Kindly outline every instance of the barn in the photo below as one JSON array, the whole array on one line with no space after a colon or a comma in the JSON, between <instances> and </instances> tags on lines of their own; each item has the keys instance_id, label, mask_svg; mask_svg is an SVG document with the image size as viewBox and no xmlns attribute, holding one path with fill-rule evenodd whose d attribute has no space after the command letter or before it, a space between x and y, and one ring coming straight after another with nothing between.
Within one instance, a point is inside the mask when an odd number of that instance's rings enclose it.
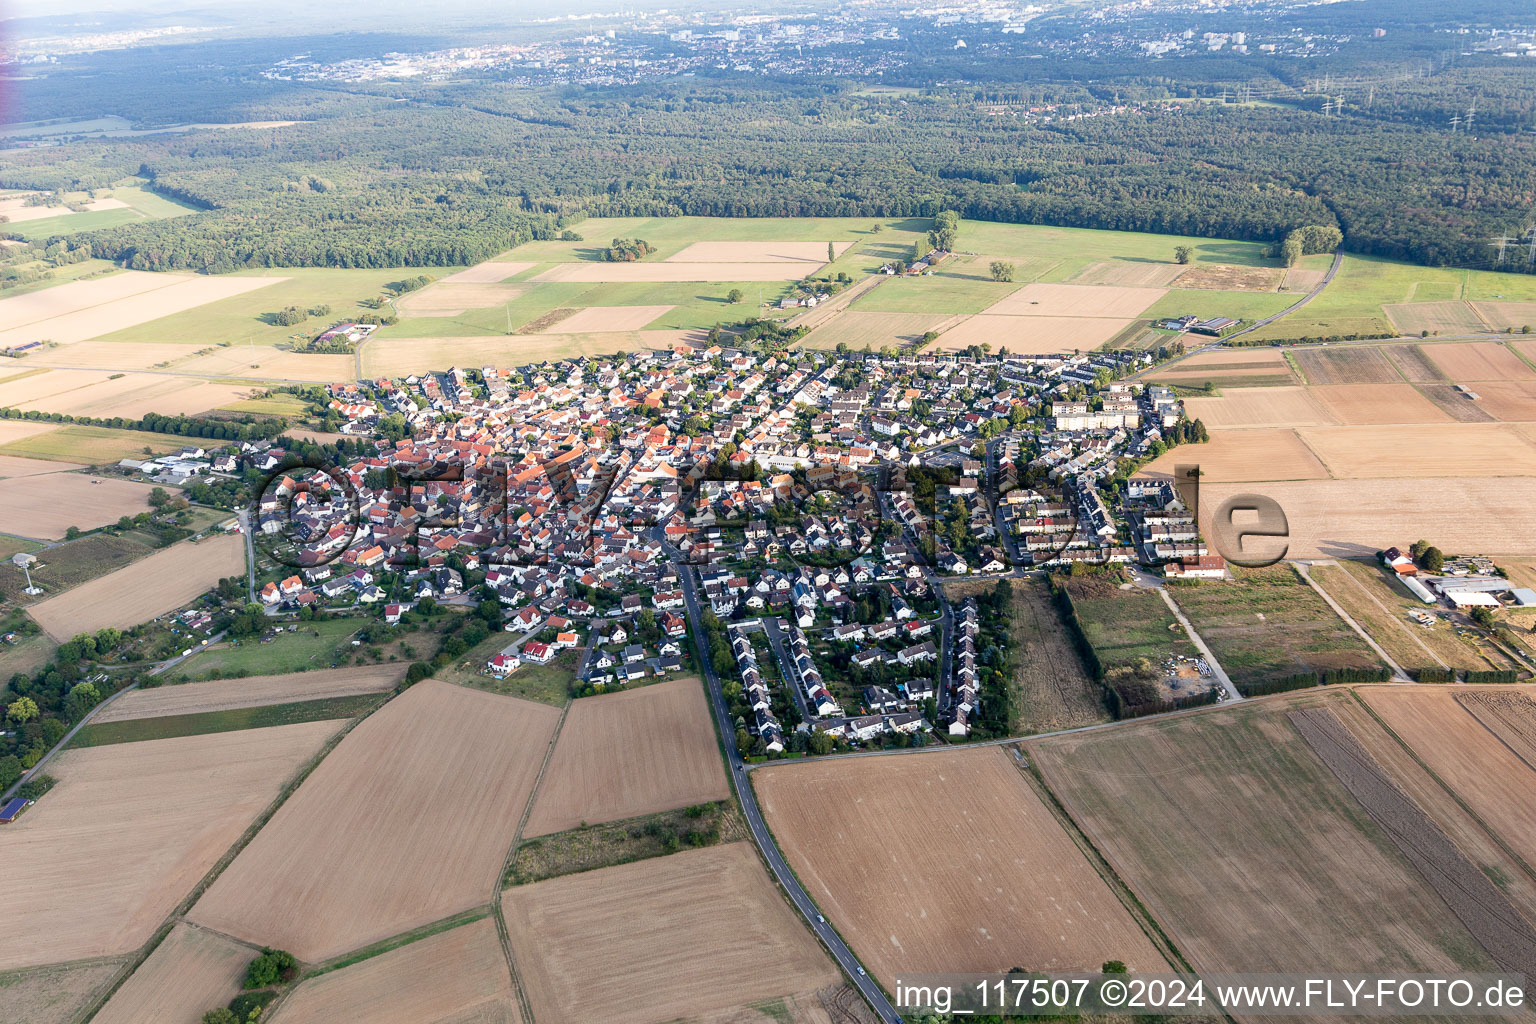
<instances>
[{"instance_id":1,"label":"barn","mask_svg":"<svg viewBox=\"0 0 1536 1024\"><path fill-rule=\"evenodd\" d=\"M16 797L7 802L0 810L0 824L8 824L16 820L23 810L30 805L32 801L21 797Z\"/></svg>"}]
</instances>

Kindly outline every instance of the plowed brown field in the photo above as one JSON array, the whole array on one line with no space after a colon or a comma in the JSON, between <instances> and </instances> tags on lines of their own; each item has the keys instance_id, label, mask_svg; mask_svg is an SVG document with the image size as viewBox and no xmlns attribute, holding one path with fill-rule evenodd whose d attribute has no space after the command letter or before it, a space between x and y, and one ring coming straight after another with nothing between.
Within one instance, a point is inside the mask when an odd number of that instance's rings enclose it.
<instances>
[{"instance_id":1,"label":"plowed brown field","mask_svg":"<svg viewBox=\"0 0 1536 1024\"><path fill-rule=\"evenodd\" d=\"M200 1024L206 1011L227 1004L241 989L247 966L259 951L191 925L179 923L93 1019L93 1024Z\"/></svg>"},{"instance_id":2,"label":"plowed brown field","mask_svg":"<svg viewBox=\"0 0 1536 1024\"><path fill-rule=\"evenodd\" d=\"M1536 371L1509 348L1493 341L1462 344L1439 344L1424 347L1426 353L1450 380L1462 383L1484 381L1525 380L1536 379Z\"/></svg>"}]
</instances>

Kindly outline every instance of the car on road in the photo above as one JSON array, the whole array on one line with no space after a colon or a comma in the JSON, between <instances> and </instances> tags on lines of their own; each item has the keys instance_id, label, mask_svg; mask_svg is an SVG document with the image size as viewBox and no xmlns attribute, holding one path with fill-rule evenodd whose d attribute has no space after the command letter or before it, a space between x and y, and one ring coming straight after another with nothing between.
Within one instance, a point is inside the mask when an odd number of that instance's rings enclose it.
<instances>
[{"instance_id":1,"label":"car on road","mask_svg":"<svg viewBox=\"0 0 1536 1024\"><path fill-rule=\"evenodd\" d=\"M861 966L857 968L856 967L858 975L862 977L867 976L867 973L864 968Z\"/></svg>"},{"instance_id":2,"label":"car on road","mask_svg":"<svg viewBox=\"0 0 1536 1024\"><path fill-rule=\"evenodd\" d=\"M818 923L824 923L827 921L823 915L818 914L817 919Z\"/></svg>"}]
</instances>

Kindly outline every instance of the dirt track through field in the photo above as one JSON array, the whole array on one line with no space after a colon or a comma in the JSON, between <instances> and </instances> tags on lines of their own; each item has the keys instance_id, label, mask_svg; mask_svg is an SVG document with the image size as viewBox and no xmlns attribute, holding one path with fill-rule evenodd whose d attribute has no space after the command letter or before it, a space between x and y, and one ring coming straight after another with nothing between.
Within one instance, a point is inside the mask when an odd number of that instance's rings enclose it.
<instances>
[{"instance_id":1,"label":"dirt track through field","mask_svg":"<svg viewBox=\"0 0 1536 1024\"><path fill-rule=\"evenodd\" d=\"M1503 970L1536 978L1536 931L1484 873L1469 861L1422 809L1405 795L1353 737L1333 713L1323 707L1292 711L1289 718L1314 752L1369 813Z\"/></svg>"}]
</instances>

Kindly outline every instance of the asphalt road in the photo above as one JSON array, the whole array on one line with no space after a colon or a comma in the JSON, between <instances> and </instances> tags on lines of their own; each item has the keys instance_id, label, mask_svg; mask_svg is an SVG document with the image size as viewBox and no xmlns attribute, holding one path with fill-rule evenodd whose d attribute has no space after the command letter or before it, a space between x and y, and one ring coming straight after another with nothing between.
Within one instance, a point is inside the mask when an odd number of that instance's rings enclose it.
<instances>
[{"instance_id":1,"label":"asphalt road","mask_svg":"<svg viewBox=\"0 0 1536 1024\"><path fill-rule=\"evenodd\" d=\"M901 1024L902 1019L878 985L869 977L835 929L825 921L782 856L763 819L746 771L746 766L736 745L734 728L707 647L692 569L683 560L681 553L666 542L657 529L652 535L662 540L666 552L681 565L686 609L694 639L696 653L726 751L730 777L754 840L777 880L813 931L881 1019L889 1024Z\"/></svg>"}]
</instances>

